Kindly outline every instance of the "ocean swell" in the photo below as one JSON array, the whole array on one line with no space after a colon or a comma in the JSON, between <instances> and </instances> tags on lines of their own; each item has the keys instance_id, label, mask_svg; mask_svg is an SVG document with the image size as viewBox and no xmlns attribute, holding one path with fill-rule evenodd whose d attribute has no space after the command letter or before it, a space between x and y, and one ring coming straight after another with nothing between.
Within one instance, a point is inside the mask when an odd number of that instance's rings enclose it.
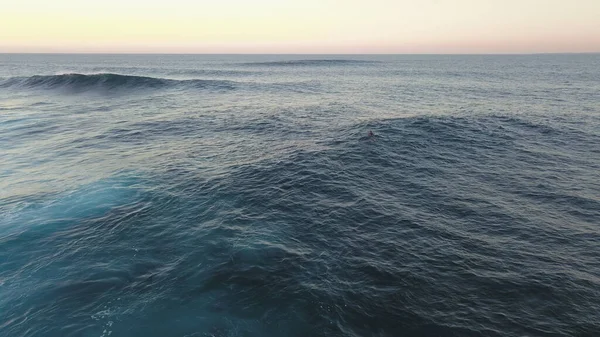
<instances>
[{"instance_id":1,"label":"ocean swell","mask_svg":"<svg viewBox=\"0 0 600 337\"><path fill-rule=\"evenodd\" d=\"M362 60L340 59L316 59L312 60L295 60L279 61L257 62L250 62L244 63L241 65L254 66L329 66L360 65L378 63L377 61L369 60L370 61Z\"/></svg>"},{"instance_id":2,"label":"ocean swell","mask_svg":"<svg viewBox=\"0 0 600 337\"><path fill-rule=\"evenodd\" d=\"M72 74L48 75L37 75L29 77L14 77L0 82L0 87L9 88L54 89L64 89L76 91L105 90L134 89L152 89L177 88L223 89L227 90L235 88L235 82L231 81L191 79L192 80L180 80L140 76L125 75L110 73L90 74L86 74L70 73Z\"/></svg>"}]
</instances>

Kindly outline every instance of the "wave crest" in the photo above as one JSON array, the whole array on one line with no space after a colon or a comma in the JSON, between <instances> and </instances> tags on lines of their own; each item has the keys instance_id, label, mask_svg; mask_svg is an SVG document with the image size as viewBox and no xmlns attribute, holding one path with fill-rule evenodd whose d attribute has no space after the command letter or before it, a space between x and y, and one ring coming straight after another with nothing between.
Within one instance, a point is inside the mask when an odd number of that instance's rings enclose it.
<instances>
[{"instance_id":1,"label":"wave crest","mask_svg":"<svg viewBox=\"0 0 600 337\"><path fill-rule=\"evenodd\" d=\"M127 89L155 89L179 87L201 88L234 89L234 82L230 81L210 80L201 80L197 79L189 80L180 80L139 76L115 74L113 73L85 74L71 73L72 74L50 75L37 75L29 77L16 77L10 78L0 83L0 87L9 88L15 87L19 88L64 89L69 89L77 91L85 91L97 89L104 90Z\"/></svg>"}]
</instances>

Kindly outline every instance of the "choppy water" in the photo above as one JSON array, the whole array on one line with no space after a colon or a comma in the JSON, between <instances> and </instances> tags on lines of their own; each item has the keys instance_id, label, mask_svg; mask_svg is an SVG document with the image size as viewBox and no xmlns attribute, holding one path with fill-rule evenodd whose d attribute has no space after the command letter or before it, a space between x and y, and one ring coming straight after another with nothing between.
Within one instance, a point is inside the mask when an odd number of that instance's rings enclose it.
<instances>
[{"instance_id":1,"label":"choppy water","mask_svg":"<svg viewBox=\"0 0 600 337\"><path fill-rule=\"evenodd\" d=\"M222 56L0 55L0 336L542 336L600 336L600 55L464 56Z\"/></svg>"}]
</instances>

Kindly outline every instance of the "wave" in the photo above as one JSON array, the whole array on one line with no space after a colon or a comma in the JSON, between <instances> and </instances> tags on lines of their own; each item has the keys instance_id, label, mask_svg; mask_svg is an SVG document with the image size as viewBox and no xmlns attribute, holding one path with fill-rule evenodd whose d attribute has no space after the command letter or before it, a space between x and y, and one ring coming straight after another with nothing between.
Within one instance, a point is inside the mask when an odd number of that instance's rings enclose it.
<instances>
[{"instance_id":1,"label":"wave","mask_svg":"<svg viewBox=\"0 0 600 337\"><path fill-rule=\"evenodd\" d=\"M598 329L597 281L582 269L596 262L598 236L591 224L597 223L598 201L574 191L592 191L595 172L580 174L577 162L555 155L561 150L574 149L569 130L557 127L554 134L544 132L540 122L522 116L428 116L364 121L333 129L337 141L319 151L298 150L252 163L237 163L213 177L197 165L179 165L170 155L153 159L161 167L146 178L136 172L132 178L114 176L81 187L48 203L35 203L10 219L11 223L42 223L36 229L1 239L0 266L6 270L6 306L14 309L0 312L0 320L7 322L7 334L20 335L46 328L46 319L66 327L56 336L75 330L71 312L94 319L97 326L108 320L113 334L156 335L148 331L162 328L157 321L181 336L234 335L243 328L251 336L441 336L477 336L568 335L592 336ZM192 152L185 152L186 161L208 151L187 136L202 137L206 130L230 135L248 130L240 139L251 144L253 134L266 134L276 139L296 130L282 118L244 120L236 128L187 119L147 120L105 133L106 137L131 143L138 134L151 143L183 138ZM556 326L546 315L547 307L564 309L564 324ZM565 141L543 157L531 151L557 138ZM564 299L581 296L592 300L564 307ZM552 268L566 260L580 263L562 269ZM506 321L520 321L505 334ZM376 135L374 139L362 138L370 128ZM33 309L40 313L21 325ZM231 149L219 147L224 156L231 156ZM477 316L463 308L477 308ZM500 314L505 321L492 319Z\"/></svg>"},{"instance_id":2,"label":"wave","mask_svg":"<svg viewBox=\"0 0 600 337\"><path fill-rule=\"evenodd\" d=\"M180 80L161 78L117 74L111 73L87 74L70 73L72 74L48 75L37 75L29 77L13 77L0 82L0 87L5 88L28 88L51 89L66 89L78 91L101 90L134 89L188 88L226 89L235 89L235 82L231 81L215 80L202 80L198 79L184 80Z\"/></svg>"},{"instance_id":3,"label":"wave","mask_svg":"<svg viewBox=\"0 0 600 337\"><path fill-rule=\"evenodd\" d=\"M238 70L216 69L183 69L179 70L174 70L167 73L172 76L180 76L184 75L191 76L250 76L260 74L260 72L258 72L247 70Z\"/></svg>"},{"instance_id":4,"label":"wave","mask_svg":"<svg viewBox=\"0 0 600 337\"><path fill-rule=\"evenodd\" d=\"M306 93L312 93L320 90L318 82L312 81L275 83L261 82L240 82L229 80L217 80L189 79L181 80L164 78L128 75L110 73L90 74L85 74L71 73L73 74L49 75L37 75L29 77L13 77L0 81L0 88L31 89L56 90L65 90L71 92L83 92L92 91L109 92L121 90L166 89L197 89L220 90L232 90L242 87L249 89L270 90L281 90Z\"/></svg>"},{"instance_id":5,"label":"wave","mask_svg":"<svg viewBox=\"0 0 600 337\"><path fill-rule=\"evenodd\" d=\"M278 61L260 62L256 62L242 63L242 65L253 66L327 66L338 65L365 64L369 64L378 63L378 61L357 60L343 59L316 59L312 60L298 60Z\"/></svg>"}]
</instances>

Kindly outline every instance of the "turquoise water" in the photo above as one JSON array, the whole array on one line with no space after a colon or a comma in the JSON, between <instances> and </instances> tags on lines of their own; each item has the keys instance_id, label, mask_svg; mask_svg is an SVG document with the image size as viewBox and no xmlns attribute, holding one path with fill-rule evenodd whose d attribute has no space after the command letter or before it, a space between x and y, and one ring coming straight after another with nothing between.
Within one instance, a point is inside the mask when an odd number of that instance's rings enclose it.
<instances>
[{"instance_id":1,"label":"turquoise water","mask_svg":"<svg viewBox=\"0 0 600 337\"><path fill-rule=\"evenodd\" d=\"M187 55L34 55L0 54L0 336L595 336L600 333L600 55L459 56Z\"/></svg>"}]
</instances>

